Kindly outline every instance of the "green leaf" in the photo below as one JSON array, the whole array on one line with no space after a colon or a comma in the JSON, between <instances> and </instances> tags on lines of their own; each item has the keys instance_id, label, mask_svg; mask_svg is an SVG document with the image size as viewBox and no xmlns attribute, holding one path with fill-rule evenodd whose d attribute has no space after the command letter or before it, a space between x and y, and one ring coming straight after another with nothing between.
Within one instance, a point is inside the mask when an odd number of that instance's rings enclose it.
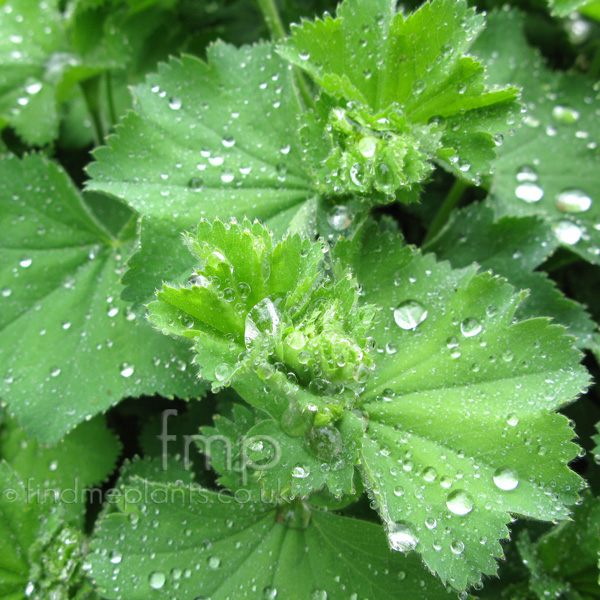
<instances>
[{"instance_id":1,"label":"green leaf","mask_svg":"<svg viewBox=\"0 0 600 600\"><path fill-rule=\"evenodd\" d=\"M318 511L307 512L307 506L296 504L275 510L269 505L248 503L241 494L235 498L198 488L180 488L138 479L125 491L131 498L144 491L150 500L144 504L151 512L142 511L138 502L125 503L122 513L110 515L99 523L95 533L90 557L91 575L101 595L110 600L183 597L188 598L209 597L215 600L237 597L306 599L311 598L346 599L350 597L389 598L396 597L400 579L403 592L413 600L433 600L452 597L422 566L415 556L402 557L388 552L381 528L373 524ZM157 529L152 523L158 514L162 525Z\"/></svg>"},{"instance_id":2,"label":"green leaf","mask_svg":"<svg viewBox=\"0 0 600 600\"><path fill-rule=\"evenodd\" d=\"M38 505L27 501L27 494L22 482L18 476L6 462L0 461L0 476L3 491L0 498L0 598L11 600L20 600L25 597L25 588L28 582L29 565L27 558L28 548L32 546L36 539L39 527L39 518L41 511Z\"/></svg>"},{"instance_id":3,"label":"green leaf","mask_svg":"<svg viewBox=\"0 0 600 600\"><path fill-rule=\"evenodd\" d=\"M46 502L52 505L63 502L65 509L65 519L82 516L86 501L85 489L106 479L113 470L121 449L119 441L114 434L109 431L103 417L98 417L90 421L82 423L72 431L55 447L43 447L35 440L28 439L24 431L18 427L14 420L8 420L0 431L0 454L27 485L29 497L39 498L40 503Z\"/></svg>"},{"instance_id":4,"label":"green leaf","mask_svg":"<svg viewBox=\"0 0 600 600\"><path fill-rule=\"evenodd\" d=\"M564 17L569 15L576 11L581 7L591 3L589 0L549 0L549 4L552 10L553 14L560 17Z\"/></svg>"},{"instance_id":5,"label":"green leaf","mask_svg":"<svg viewBox=\"0 0 600 600\"><path fill-rule=\"evenodd\" d=\"M69 19L60 9L58 0L49 0L45 2L32 2L28 0L12 0L4 3L0 12L0 118L0 124L13 126L26 143L33 145L46 145L58 136L59 117L58 110L61 102L67 99L74 85L107 69L122 65L121 55L126 55L127 47L117 31L101 27L96 29L100 34L98 43L81 47L75 42L71 43L68 32L70 27Z\"/></svg>"},{"instance_id":6,"label":"green leaf","mask_svg":"<svg viewBox=\"0 0 600 600\"><path fill-rule=\"evenodd\" d=\"M156 334L148 324L119 299L120 288L119 279L131 246L130 229L123 230L123 237L114 237L86 208L79 193L62 169L37 154L20 160L10 156L0 161L0 209L3 217L0 223L0 288L4 305L0 320L0 362L3 370L0 382L0 394L27 433L46 443L57 443L69 429L118 402L122 397L156 393L185 397L201 395L203 388L187 365L188 353L184 345Z\"/></svg>"},{"instance_id":7,"label":"green leaf","mask_svg":"<svg viewBox=\"0 0 600 600\"><path fill-rule=\"evenodd\" d=\"M595 325L583 306L564 295L543 272L533 271L556 250L558 242L548 223L539 217L504 217L496 221L492 203L488 202L481 204L474 204L453 214L446 227L425 249L436 253L438 259L449 260L455 268L466 267L475 262L485 268L505 277L517 289L529 289L529 294L518 307L516 314L519 320L539 316L551 316L559 323L567 327L569 333L577 338L577 347L584 348L591 346Z\"/></svg>"},{"instance_id":8,"label":"green leaf","mask_svg":"<svg viewBox=\"0 0 600 600\"><path fill-rule=\"evenodd\" d=\"M28 482L25 486L19 477L6 462L0 461L0 474L3 492L0 498L0 578L0 598L8 600L46 600L50 598L86 598L90 600L97 597L91 592L82 578L82 562L84 551L83 536L79 530L64 524L62 506L45 506L31 491Z\"/></svg>"},{"instance_id":9,"label":"green leaf","mask_svg":"<svg viewBox=\"0 0 600 600\"><path fill-rule=\"evenodd\" d=\"M196 227L201 218L212 219L219 215L259 218L284 231L296 213L313 194L312 185L302 166L296 122L300 109L289 67L267 43L238 49L217 42L208 49L208 64L190 56L161 65L158 73L133 90L137 113L128 114L107 148L101 148L95 154L98 161L89 166L89 188L104 191L123 199L143 216L142 249L133 259L131 272L126 276L127 297L141 301L149 298L163 280L182 280L194 264L191 260L178 260L182 255L180 232Z\"/></svg>"},{"instance_id":10,"label":"green leaf","mask_svg":"<svg viewBox=\"0 0 600 600\"><path fill-rule=\"evenodd\" d=\"M466 53L483 27L483 19L462 0L432 0L407 17L395 10L393 2L382 0L366 3L355 0L347 0L339 6L336 20L330 17L292 27L292 37L281 45L279 52L294 64L307 71L333 100L326 98L306 121L307 145L313 152L316 166L327 152L326 168L318 180L320 185L337 194L352 192L392 200L396 191L411 193L431 170L430 160L436 160L460 177L476 182L491 169L490 161L496 155L494 136L505 131L516 122L517 89L509 87L491 89L486 86L484 66ZM328 149L319 141L318 128L330 131Z\"/></svg>"},{"instance_id":11,"label":"green leaf","mask_svg":"<svg viewBox=\"0 0 600 600\"><path fill-rule=\"evenodd\" d=\"M422 256L393 236L370 224L353 241L339 242L335 250L338 261L352 266L363 291L361 300L382 306L382 314L372 333L376 344L374 373L361 397L360 407L368 424L361 451L365 483L376 502L393 548L420 551L428 567L459 590L479 580L481 573L494 573L497 567L494 560L503 554L498 540L507 536L512 514L547 520L567 518L569 512L564 505L575 503L582 481L565 465L579 453L567 418L554 412L577 396L588 383L588 374L578 363L580 356L560 326L551 325L543 318L512 322L522 294L518 297L504 280L471 267L453 271L447 263L436 263L432 255Z\"/></svg>"},{"instance_id":12,"label":"green leaf","mask_svg":"<svg viewBox=\"0 0 600 600\"><path fill-rule=\"evenodd\" d=\"M600 264L600 230L596 228L600 215L600 200L595 197L600 183L598 164L599 157L600 125L596 113L600 105L591 82L579 75L551 71L542 61L537 51L529 46L522 31L523 17L516 11L503 10L490 16L488 27L473 49L478 55L487 58L487 71L491 83L502 84L508 81L523 85L522 99L527 108L524 124L514 135L505 137L495 162L491 189L499 213L516 216L537 215L546 219L551 224L560 243L594 264ZM509 36L505 35L507 30L513 33Z\"/></svg>"},{"instance_id":13,"label":"green leaf","mask_svg":"<svg viewBox=\"0 0 600 600\"><path fill-rule=\"evenodd\" d=\"M600 558L600 500L596 498L588 491L583 495L581 504L574 509L572 520L558 525L542 536L533 544L527 535L520 536L517 545L524 561L531 573L529 585L541 600L546 599L549 588L556 592L556 597L585 598L598 595L600 588L599 562Z\"/></svg>"}]
</instances>

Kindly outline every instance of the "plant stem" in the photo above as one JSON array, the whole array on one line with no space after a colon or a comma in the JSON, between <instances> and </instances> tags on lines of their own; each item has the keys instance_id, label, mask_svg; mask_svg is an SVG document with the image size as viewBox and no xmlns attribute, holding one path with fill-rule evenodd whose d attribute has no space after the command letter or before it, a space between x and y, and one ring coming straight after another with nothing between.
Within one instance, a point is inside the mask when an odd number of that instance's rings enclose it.
<instances>
[{"instance_id":1,"label":"plant stem","mask_svg":"<svg viewBox=\"0 0 600 600\"><path fill-rule=\"evenodd\" d=\"M286 37L285 29L274 0L257 0L258 5L263 16L265 22L271 34L272 41L276 41ZM304 75L298 68L294 67L295 83L296 90L299 95L301 101L305 108L314 106L313 97L306 79Z\"/></svg>"},{"instance_id":2,"label":"plant stem","mask_svg":"<svg viewBox=\"0 0 600 600\"><path fill-rule=\"evenodd\" d=\"M257 2L266 24L271 34L273 40L281 39L286 35L285 30L274 0L257 0Z\"/></svg>"},{"instance_id":3,"label":"plant stem","mask_svg":"<svg viewBox=\"0 0 600 600\"><path fill-rule=\"evenodd\" d=\"M462 179L456 179L452 187L447 195L433 220L425 237L423 244L424 246L428 243L436 236L446 223L451 213L461 199L464 193L470 184Z\"/></svg>"},{"instance_id":4,"label":"plant stem","mask_svg":"<svg viewBox=\"0 0 600 600\"><path fill-rule=\"evenodd\" d=\"M113 92L112 77L112 73L109 71L107 71L105 76L106 80L106 92L109 116L111 123L111 129L117 124L117 115L115 107Z\"/></svg>"},{"instance_id":5,"label":"plant stem","mask_svg":"<svg viewBox=\"0 0 600 600\"><path fill-rule=\"evenodd\" d=\"M100 82L99 75L81 82L80 85L86 105L94 126L95 138L96 145L102 144L105 136L101 113L99 98L99 84Z\"/></svg>"}]
</instances>

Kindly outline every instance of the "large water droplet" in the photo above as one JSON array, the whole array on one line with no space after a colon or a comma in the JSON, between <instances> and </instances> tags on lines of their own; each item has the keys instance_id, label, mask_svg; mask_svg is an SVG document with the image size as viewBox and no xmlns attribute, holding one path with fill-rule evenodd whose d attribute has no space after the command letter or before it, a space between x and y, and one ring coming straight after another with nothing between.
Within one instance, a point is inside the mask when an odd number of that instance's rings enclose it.
<instances>
[{"instance_id":1,"label":"large water droplet","mask_svg":"<svg viewBox=\"0 0 600 600\"><path fill-rule=\"evenodd\" d=\"M411 526L404 522L400 521L387 524L387 536L389 544L392 550L404 552L409 552L415 549L419 541L418 537Z\"/></svg>"},{"instance_id":2,"label":"large water droplet","mask_svg":"<svg viewBox=\"0 0 600 600\"><path fill-rule=\"evenodd\" d=\"M321 460L329 461L335 456L341 453L343 448L343 443L340 431L333 425L319 427L313 427L306 432L305 439L306 445L313 454Z\"/></svg>"},{"instance_id":3,"label":"large water droplet","mask_svg":"<svg viewBox=\"0 0 600 600\"><path fill-rule=\"evenodd\" d=\"M394 312L394 320L399 327L405 330L413 330L427 318L428 312L420 303L415 300L406 300L398 305Z\"/></svg>"},{"instance_id":4,"label":"large water droplet","mask_svg":"<svg viewBox=\"0 0 600 600\"><path fill-rule=\"evenodd\" d=\"M372 158L376 152L377 144L377 140L372 136L365 136L358 141L357 147L360 153L366 158Z\"/></svg>"},{"instance_id":5,"label":"large water droplet","mask_svg":"<svg viewBox=\"0 0 600 600\"><path fill-rule=\"evenodd\" d=\"M461 324L461 333L466 337L473 337L479 334L482 330L482 325L477 319L473 318L468 318L463 320Z\"/></svg>"},{"instance_id":6,"label":"large water droplet","mask_svg":"<svg viewBox=\"0 0 600 600\"><path fill-rule=\"evenodd\" d=\"M517 170L516 178L519 183L530 182L537 182L538 178L538 174L534 167L527 165L523 165Z\"/></svg>"},{"instance_id":7,"label":"large water droplet","mask_svg":"<svg viewBox=\"0 0 600 600\"><path fill-rule=\"evenodd\" d=\"M464 551L465 547L464 543L456 540L451 543L451 551L455 554L460 555Z\"/></svg>"},{"instance_id":8,"label":"large water droplet","mask_svg":"<svg viewBox=\"0 0 600 600\"><path fill-rule=\"evenodd\" d=\"M133 374L135 370L134 366L127 363L123 363L120 368L120 373L122 377L127 378L131 377Z\"/></svg>"},{"instance_id":9,"label":"large water droplet","mask_svg":"<svg viewBox=\"0 0 600 600\"><path fill-rule=\"evenodd\" d=\"M589 210L592 204L592 199L584 192L578 189L569 189L562 192L556 196L556 205L559 210L570 213L579 213Z\"/></svg>"},{"instance_id":10,"label":"large water droplet","mask_svg":"<svg viewBox=\"0 0 600 600\"><path fill-rule=\"evenodd\" d=\"M553 118L559 123L568 125L576 123L580 117L580 113L576 110L570 107L561 105L557 105L553 107L552 114Z\"/></svg>"},{"instance_id":11,"label":"large water droplet","mask_svg":"<svg viewBox=\"0 0 600 600\"><path fill-rule=\"evenodd\" d=\"M342 231L348 228L352 223L352 218L348 207L342 205L338 205L331 210L327 216L327 220L330 226L336 231Z\"/></svg>"},{"instance_id":12,"label":"large water droplet","mask_svg":"<svg viewBox=\"0 0 600 600\"><path fill-rule=\"evenodd\" d=\"M275 305L271 299L267 297L256 304L247 315L245 323L245 343L247 347L263 332L273 336L280 322L280 318L279 313Z\"/></svg>"},{"instance_id":13,"label":"large water droplet","mask_svg":"<svg viewBox=\"0 0 600 600\"><path fill-rule=\"evenodd\" d=\"M307 478L310 474L310 470L300 465L296 465L292 470L292 477L299 479L303 479Z\"/></svg>"},{"instance_id":14,"label":"large water droplet","mask_svg":"<svg viewBox=\"0 0 600 600\"><path fill-rule=\"evenodd\" d=\"M169 101L169 107L173 110L179 110L182 106L182 101L179 97L175 96L173 96Z\"/></svg>"},{"instance_id":15,"label":"large water droplet","mask_svg":"<svg viewBox=\"0 0 600 600\"><path fill-rule=\"evenodd\" d=\"M474 509L474 503L473 499L469 493L463 490L455 490L448 495L446 501L446 505L451 512L457 515L467 515Z\"/></svg>"},{"instance_id":16,"label":"large water droplet","mask_svg":"<svg viewBox=\"0 0 600 600\"><path fill-rule=\"evenodd\" d=\"M527 183L523 183L518 186L515 191L516 197L523 201L527 203L533 203L537 202L541 200L544 194L543 189L534 183L529 182Z\"/></svg>"},{"instance_id":17,"label":"large water droplet","mask_svg":"<svg viewBox=\"0 0 600 600\"><path fill-rule=\"evenodd\" d=\"M519 484L518 476L515 470L505 467L501 467L495 471L493 476L493 480L496 486L500 489L506 491L514 490Z\"/></svg>"},{"instance_id":18,"label":"large water droplet","mask_svg":"<svg viewBox=\"0 0 600 600\"><path fill-rule=\"evenodd\" d=\"M149 576L149 584L152 589L160 589L164 586L166 581L166 577L164 573L158 571L154 571Z\"/></svg>"},{"instance_id":19,"label":"large water droplet","mask_svg":"<svg viewBox=\"0 0 600 600\"><path fill-rule=\"evenodd\" d=\"M556 238L563 244L570 245L574 245L578 243L582 236L582 230L578 225L570 221L562 220L553 227Z\"/></svg>"}]
</instances>

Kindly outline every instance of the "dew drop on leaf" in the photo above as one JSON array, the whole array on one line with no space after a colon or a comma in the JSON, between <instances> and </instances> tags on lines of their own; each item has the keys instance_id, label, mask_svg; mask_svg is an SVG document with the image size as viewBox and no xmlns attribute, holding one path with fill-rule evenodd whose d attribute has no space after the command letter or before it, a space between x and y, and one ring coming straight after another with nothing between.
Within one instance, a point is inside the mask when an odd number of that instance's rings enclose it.
<instances>
[{"instance_id":1,"label":"dew drop on leaf","mask_svg":"<svg viewBox=\"0 0 600 600\"><path fill-rule=\"evenodd\" d=\"M394 312L394 320L399 327L405 330L413 330L427 318L429 312L420 303L415 300L406 300L398 305Z\"/></svg>"},{"instance_id":2,"label":"dew drop on leaf","mask_svg":"<svg viewBox=\"0 0 600 600\"><path fill-rule=\"evenodd\" d=\"M209 557L207 562L209 567L210 568L214 570L219 568L221 564L221 560L220 558L215 556L210 556L212 557Z\"/></svg>"},{"instance_id":3,"label":"dew drop on leaf","mask_svg":"<svg viewBox=\"0 0 600 600\"><path fill-rule=\"evenodd\" d=\"M298 465L292 469L292 477L299 479L303 479L307 478L310 474L310 471L304 467L300 465Z\"/></svg>"},{"instance_id":4,"label":"dew drop on leaf","mask_svg":"<svg viewBox=\"0 0 600 600\"><path fill-rule=\"evenodd\" d=\"M519 484L518 477L516 471L507 467L502 467L497 469L494 473L493 480L496 486L500 489L504 491L508 491L516 489Z\"/></svg>"},{"instance_id":5,"label":"dew drop on leaf","mask_svg":"<svg viewBox=\"0 0 600 600\"><path fill-rule=\"evenodd\" d=\"M166 578L165 574L159 571L155 571L150 574L148 579L150 587L157 590L162 588L165 584Z\"/></svg>"},{"instance_id":6,"label":"dew drop on leaf","mask_svg":"<svg viewBox=\"0 0 600 600\"><path fill-rule=\"evenodd\" d=\"M532 203L539 202L542 198L544 194L543 190L540 186L535 183L527 182L529 183L523 183L517 186L515 193L516 197L523 201L527 203Z\"/></svg>"},{"instance_id":7,"label":"dew drop on leaf","mask_svg":"<svg viewBox=\"0 0 600 600\"><path fill-rule=\"evenodd\" d=\"M182 106L182 101L179 97L175 96L171 97L168 104L170 109L175 110L179 110Z\"/></svg>"},{"instance_id":8,"label":"dew drop on leaf","mask_svg":"<svg viewBox=\"0 0 600 600\"><path fill-rule=\"evenodd\" d=\"M328 599L328 595L326 591L324 590L314 590L310 596L310 600L326 600Z\"/></svg>"},{"instance_id":9,"label":"dew drop on leaf","mask_svg":"<svg viewBox=\"0 0 600 600\"><path fill-rule=\"evenodd\" d=\"M570 221L562 220L554 226L554 233L560 243L568 245L574 245L578 243L582 236L582 230L578 225Z\"/></svg>"},{"instance_id":10,"label":"dew drop on leaf","mask_svg":"<svg viewBox=\"0 0 600 600\"><path fill-rule=\"evenodd\" d=\"M392 522L387 524L387 535L388 541L392 550L404 552L409 552L415 549L418 544L419 540L412 527L403 521L399 521L397 522Z\"/></svg>"},{"instance_id":11,"label":"dew drop on leaf","mask_svg":"<svg viewBox=\"0 0 600 600\"><path fill-rule=\"evenodd\" d=\"M574 213L580 213L589 210L592 204L592 199L583 191L576 189L569 189L562 192L556 196L556 207L563 212Z\"/></svg>"},{"instance_id":12,"label":"dew drop on leaf","mask_svg":"<svg viewBox=\"0 0 600 600\"><path fill-rule=\"evenodd\" d=\"M112 564L117 564L121 563L122 559L122 555L119 551L115 550L114 550L110 552L109 559Z\"/></svg>"},{"instance_id":13,"label":"dew drop on leaf","mask_svg":"<svg viewBox=\"0 0 600 600\"><path fill-rule=\"evenodd\" d=\"M226 363L222 363L215 368L215 376L216 380L222 382L227 380L231 377L233 370L232 366Z\"/></svg>"},{"instance_id":14,"label":"dew drop on leaf","mask_svg":"<svg viewBox=\"0 0 600 600\"><path fill-rule=\"evenodd\" d=\"M507 424L514 427L514 426L518 425L519 421L519 419L518 415L514 413L510 413L507 418Z\"/></svg>"},{"instance_id":15,"label":"dew drop on leaf","mask_svg":"<svg viewBox=\"0 0 600 600\"><path fill-rule=\"evenodd\" d=\"M571 125L577 122L580 117L580 113L576 110L570 107L561 105L557 105L553 107L552 113L552 117L559 123L565 125Z\"/></svg>"},{"instance_id":16,"label":"dew drop on leaf","mask_svg":"<svg viewBox=\"0 0 600 600\"><path fill-rule=\"evenodd\" d=\"M127 363L123 363L120 368L120 373L122 377L127 378L131 377L133 374L135 370L134 366Z\"/></svg>"},{"instance_id":17,"label":"dew drop on leaf","mask_svg":"<svg viewBox=\"0 0 600 600\"><path fill-rule=\"evenodd\" d=\"M305 436L305 442L310 451L318 458L325 461L329 461L335 456L342 452L343 444L341 433L336 427L331 425L320 427L313 427L308 430Z\"/></svg>"},{"instance_id":18,"label":"dew drop on leaf","mask_svg":"<svg viewBox=\"0 0 600 600\"><path fill-rule=\"evenodd\" d=\"M474 509L474 502L469 493L463 490L455 490L448 495L446 501L446 505L451 512L457 515L467 515Z\"/></svg>"},{"instance_id":19,"label":"dew drop on leaf","mask_svg":"<svg viewBox=\"0 0 600 600\"><path fill-rule=\"evenodd\" d=\"M336 231L342 231L348 228L352 223L352 219L348 207L342 205L338 205L331 210L327 216L327 220L330 226Z\"/></svg>"},{"instance_id":20,"label":"dew drop on leaf","mask_svg":"<svg viewBox=\"0 0 600 600\"><path fill-rule=\"evenodd\" d=\"M466 337L473 337L479 334L482 330L482 325L477 319L473 318L468 318L463 320L460 327L462 335Z\"/></svg>"},{"instance_id":21,"label":"dew drop on leaf","mask_svg":"<svg viewBox=\"0 0 600 600\"><path fill-rule=\"evenodd\" d=\"M277 589L272 587L265 587L263 590L263 598L266 600L274 600L277 596Z\"/></svg>"},{"instance_id":22,"label":"dew drop on leaf","mask_svg":"<svg viewBox=\"0 0 600 600\"><path fill-rule=\"evenodd\" d=\"M451 551L455 554L460 555L464 551L465 547L464 543L460 541L453 541L451 544Z\"/></svg>"}]
</instances>

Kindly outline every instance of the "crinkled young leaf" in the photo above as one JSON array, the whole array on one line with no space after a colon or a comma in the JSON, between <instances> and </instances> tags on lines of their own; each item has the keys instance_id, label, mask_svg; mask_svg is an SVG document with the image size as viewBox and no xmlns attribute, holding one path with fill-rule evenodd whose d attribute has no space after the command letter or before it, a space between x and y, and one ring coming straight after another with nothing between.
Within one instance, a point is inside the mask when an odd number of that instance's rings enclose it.
<instances>
[{"instance_id":1,"label":"crinkled young leaf","mask_svg":"<svg viewBox=\"0 0 600 600\"><path fill-rule=\"evenodd\" d=\"M516 314L519 319L541 316L550 316L568 328L568 333L575 336L577 347L584 348L591 346L595 324L585 310L584 306L566 297L543 272L533 271L556 250L558 242L549 224L538 216L514 217L506 216L495 222L493 206L487 202L482 204L474 204L453 214L446 227L425 249L436 253L439 259L449 260L455 268L465 267L475 262L499 275L504 276L516 289L529 289L529 294L518 307Z\"/></svg>"},{"instance_id":2,"label":"crinkled young leaf","mask_svg":"<svg viewBox=\"0 0 600 600\"><path fill-rule=\"evenodd\" d=\"M160 66L159 72L134 89L136 112L128 115L109 142L110 146L96 151L97 161L89 167L91 189L102 190L123 199L143 216L142 249L135 256L125 280L128 299L147 300L163 280L183 280L194 264L190 256L186 262L181 252L180 233L196 226L200 219L221 216L262 218L284 231L302 205L313 196L312 185L301 164L301 149L297 132L297 121L300 105L295 93L289 65L275 54L271 45L264 44L236 49L223 43L216 43L208 48L208 64L188 55Z\"/></svg>"},{"instance_id":3,"label":"crinkled young leaf","mask_svg":"<svg viewBox=\"0 0 600 600\"><path fill-rule=\"evenodd\" d=\"M549 324L547 318L512 322L521 297L503 280L488 273L477 274L475 267L452 271L448 263L436 263L432 255L422 256L393 236L370 225L351 241L337 243L336 256L345 265L350 263L363 291L362 302L377 302L383 313L372 333L377 345L374 373L360 399L368 426L361 448L365 483L377 504L393 549L420 551L428 567L453 586L461 589L479 580L481 573L495 573L502 550L498 540L508 536L507 524L515 514L548 520L566 518L570 512L563 505L575 503L582 480L566 466L578 453L567 418L554 412L577 396L588 383L588 374L578 363L580 356L562 327Z\"/></svg>"},{"instance_id":4,"label":"crinkled young leaf","mask_svg":"<svg viewBox=\"0 0 600 600\"><path fill-rule=\"evenodd\" d=\"M523 85L522 99L527 108L524 125L505 138L494 164L492 191L499 213L517 216L538 215L550 221L560 243L594 264L600 264L600 231L596 226L600 217L600 199L597 191L600 186L600 124L597 113L600 107L597 91L589 80L579 75L551 71L540 58L539 53L528 45L522 32L523 18L516 10L504 10L490 15L487 28L474 47L478 55L486 58L487 70L490 81L499 84L510 82Z\"/></svg>"},{"instance_id":5,"label":"crinkled young leaf","mask_svg":"<svg viewBox=\"0 0 600 600\"><path fill-rule=\"evenodd\" d=\"M82 600L97 600L97 596L92 592L82 576L82 561L84 554L83 536L80 531L64 523L64 506L41 502L30 490L8 463L0 461L0 476L3 492L0 499L0 597L4 600L39 600L71 598Z\"/></svg>"},{"instance_id":6,"label":"crinkled young leaf","mask_svg":"<svg viewBox=\"0 0 600 600\"><path fill-rule=\"evenodd\" d=\"M60 8L58 0L49 0L42 2L26 0L10 0L2 4L0 11L0 126L11 125L27 144L34 145L44 145L58 137L59 116L58 109L74 85L107 69L123 66L127 52L127 46L118 32L107 27L95 29L100 35L95 37L94 44L79 44L70 40L69 31L71 24L68 17Z\"/></svg>"},{"instance_id":7,"label":"crinkled young leaf","mask_svg":"<svg viewBox=\"0 0 600 600\"><path fill-rule=\"evenodd\" d=\"M124 397L158 393L167 396L200 396L203 388L187 365L188 351L184 345L156 334L146 322L119 299L120 289L119 279L131 247L131 231L126 227L121 237L114 237L86 208L77 189L63 170L38 154L20 160L11 156L0 161L0 285L2 310L0 316L0 396L28 433L45 443L57 443L66 432L82 421L106 409Z\"/></svg>"},{"instance_id":8,"label":"crinkled young leaf","mask_svg":"<svg viewBox=\"0 0 600 600\"><path fill-rule=\"evenodd\" d=\"M28 439L23 430L19 428L14 420L9 419L0 430L0 454L25 483L28 497L53 506L62 502L65 508L63 518L81 517L86 503L85 489L106 479L114 468L121 449L118 439L106 426L104 417L100 416L88 422L82 423L72 431L58 444L52 447L41 446L36 440Z\"/></svg>"},{"instance_id":9,"label":"crinkled young leaf","mask_svg":"<svg viewBox=\"0 0 600 600\"><path fill-rule=\"evenodd\" d=\"M323 255L327 247L291 234L278 243L262 224L245 220L241 223L202 220L195 235L188 235L186 240L196 264L187 285L177 288L165 284L157 294L158 301L149 304L150 320L161 332L193 340L203 378L213 382L213 389L217 390L233 382L236 389L247 401L278 419L295 395L305 407L308 397L319 403L321 418L315 425L327 425L345 404L351 406L369 375L371 363L366 335L376 311L373 306L358 307L358 293L351 277L345 272L334 278L327 274ZM288 400L253 393L266 385L289 395Z\"/></svg>"},{"instance_id":10,"label":"crinkled young leaf","mask_svg":"<svg viewBox=\"0 0 600 600\"><path fill-rule=\"evenodd\" d=\"M483 27L483 19L462 0L432 0L407 17L395 10L393 1L382 0L366 3L359 0L347 0L339 6L336 19L329 17L292 27L292 37L280 45L279 52L294 64L307 71L335 101L326 98L304 122L306 142L320 186L335 194L355 193L393 200L396 191L409 192L431 171L430 159L436 160L459 176L477 182L483 173L488 173L495 151L494 136L503 132L516 122L517 90L511 87L488 89L483 65L466 53ZM327 149L317 132L325 127L330 133ZM327 169L318 169L324 155Z\"/></svg>"},{"instance_id":11,"label":"crinkled young leaf","mask_svg":"<svg viewBox=\"0 0 600 600\"><path fill-rule=\"evenodd\" d=\"M133 481L123 496L134 498L140 493L146 493L144 505L150 512L143 511L139 502L124 503L121 513L110 515L100 522L95 532L90 558L91 576L100 594L109 600L161 599L210 597L214 600L239 597L303 599L318 597L330 600L345 600L355 594L360 598L391 598L397 596L400 580L405 597L417 600L434 600L454 597L425 570L417 557L389 553L380 526L319 511L308 512L305 506L297 504L275 510L267 504L247 502L246 495L228 496L197 488L180 488L138 479ZM160 527L154 527L156 517L160 519Z\"/></svg>"},{"instance_id":12,"label":"crinkled young leaf","mask_svg":"<svg viewBox=\"0 0 600 600\"><path fill-rule=\"evenodd\" d=\"M251 404L264 411L276 421L260 421L248 432L249 440L264 438L276 441L253 453L251 444L245 455L255 465L276 461L275 466L258 474L267 491L277 496L304 495L326 484L334 495L354 494L354 466L357 461L356 450L349 442L355 437L355 427L347 419L335 424L346 406L351 408L370 373L371 364L366 335L376 309L367 305L358 310L358 293L352 280L345 273L333 279L327 275L323 256L324 246L291 234L276 244L266 228L257 222L223 223L217 220L212 224L202 220L196 236L190 236L187 242L198 263L187 286L178 288L165 285L155 301L149 305L151 322L161 331L192 340L203 377L212 382L215 390L230 384ZM270 454L280 450L283 458L277 460Z\"/></svg>"}]
</instances>

